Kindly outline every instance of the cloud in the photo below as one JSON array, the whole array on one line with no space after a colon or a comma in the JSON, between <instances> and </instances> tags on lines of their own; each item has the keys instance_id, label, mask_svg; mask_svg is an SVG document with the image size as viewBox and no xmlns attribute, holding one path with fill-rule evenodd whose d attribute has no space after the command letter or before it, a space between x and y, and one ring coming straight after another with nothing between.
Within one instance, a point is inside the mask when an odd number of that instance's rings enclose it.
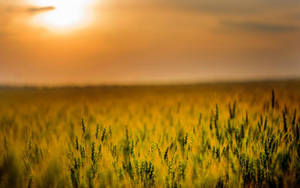
<instances>
[{"instance_id":1,"label":"cloud","mask_svg":"<svg viewBox=\"0 0 300 188\"><path fill-rule=\"evenodd\" d=\"M196 12L202 13L223 14L225 13L230 14L240 14L257 12L257 11L260 6L256 6L257 3L253 3L253 1L258 2L261 0L246 0L242 2L238 0L212 0L208 1L204 0L190 0L186 1L182 0L144 0L146 1L135 0L125 1L111 0L109 4L115 7L124 9L125 8L131 8L129 9L136 8L151 8L151 9L155 8L164 9L174 9L179 11Z\"/></svg>"},{"instance_id":2,"label":"cloud","mask_svg":"<svg viewBox=\"0 0 300 188\"><path fill-rule=\"evenodd\" d=\"M289 25L265 23L256 22L246 21L242 22L226 21L221 21L220 24L230 29L237 29L246 31L265 32L279 33L284 32L290 32L299 31L300 29L298 26L293 25Z\"/></svg>"},{"instance_id":3,"label":"cloud","mask_svg":"<svg viewBox=\"0 0 300 188\"><path fill-rule=\"evenodd\" d=\"M40 7L38 6L10 6L6 7L2 7L5 11L5 13L27 13L34 14L44 12L55 10L55 7L51 6Z\"/></svg>"},{"instance_id":4,"label":"cloud","mask_svg":"<svg viewBox=\"0 0 300 188\"><path fill-rule=\"evenodd\" d=\"M203 12L215 14L221 13L219 14L238 14L253 13L258 11L258 7L254 6L247 1L243 1L243 2L233 0L225 1L217 1L213 0L209 1L200 1L196 0L186 1L177 0L173 1L169 1L169 5L170 5L177 8L177 9L181 9L189 11Z\"/></svg>"},{"instance_id":5,"label":"cloud","mask_svg":"<svg viewBox=\"0 0 300 188\"><path fill-rule=\"evenodd\" d=\"M26 9L27 12L34 13L44 12L48 11L55 10L55 7L51 6L48 6L44 7L31 7Z\"/></svg>"},{"instance_id":6,"label":"cloud","mask_svg":"<svg viewBox=\"0 0 300 188\"><path fill-rule=\"evenodd\" d=\"M242 1L238 0L212 0L208 1L204 0L190 0L186 1L180 0L152 0L155 2L166 7L173 8L180 10L190 11L202 13L218 14L241 15L250 14L263 13L267 10L278 9L285 9L289 10L292 8L297 8L299 11L300 5L300 0L291 0L287 1L277 0L246 0Z\"/></svg>"}]
</instances>

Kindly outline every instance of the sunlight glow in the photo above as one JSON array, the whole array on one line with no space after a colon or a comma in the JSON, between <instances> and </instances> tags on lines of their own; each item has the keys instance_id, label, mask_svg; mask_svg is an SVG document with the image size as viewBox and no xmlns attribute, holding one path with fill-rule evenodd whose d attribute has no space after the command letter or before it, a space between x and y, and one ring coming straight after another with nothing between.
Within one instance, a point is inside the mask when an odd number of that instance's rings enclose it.
<instances>
[{"instance_id":1,"label":"sunlight glow","mask_svg":"<svg viewBox=\"0 0 300 188\"><path fill-rule=\"evenodd\" d=\"M43 25L50 29L55 31L62 30L68 30L82 26L88 23L88 8L92 0L34 0L34 2L33 2L36 6L40 6L42 7L47 6L51 6L55 7L55 10L50 11L41 13L36 16L35 20L38 24Z\"/></svg>"}]
</instances>

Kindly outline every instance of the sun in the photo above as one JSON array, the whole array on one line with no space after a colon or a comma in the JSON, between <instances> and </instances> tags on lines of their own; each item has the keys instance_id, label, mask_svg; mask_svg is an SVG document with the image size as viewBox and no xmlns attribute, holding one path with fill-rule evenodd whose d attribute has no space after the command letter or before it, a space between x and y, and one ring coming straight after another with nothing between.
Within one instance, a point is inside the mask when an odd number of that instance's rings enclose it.
<instances>
[{"instance_id":1,"label":"sun","mask_svg":"<svg viewBox=\"0 0 300 188\"><path fill-rule=\"evenodd\" d=\"M33 2L36 6L40 6L42 7L47 6L51 6L55 7L55 9L51 11L41 13L41 14L36 15L35 19L38 23L56 31L61 30L70 30L70 29L82 26L88 22L88 8L91 2L91 0L34 0L34 2Z\"/></svg>"}]
</instances>

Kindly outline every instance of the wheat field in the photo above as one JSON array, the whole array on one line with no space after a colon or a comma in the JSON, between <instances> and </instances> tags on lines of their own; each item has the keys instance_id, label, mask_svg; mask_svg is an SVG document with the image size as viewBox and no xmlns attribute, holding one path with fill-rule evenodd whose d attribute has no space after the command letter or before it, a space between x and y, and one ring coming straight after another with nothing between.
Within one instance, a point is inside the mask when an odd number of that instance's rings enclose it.
<instances>
[{"instance_id":1,"label":"wheat field","mask_svg":"<svg viewBox=\"0 0 300 188\"><path fill-rule=\"evenodd\" d=\"M300 185L300 81L267 81L265 82L233 83L213 83L189 85L167 86L122 86L35 88L17 88L1 87L0 92L0 187L164 187L296 187Z\"/></svg>"}]
</instances>

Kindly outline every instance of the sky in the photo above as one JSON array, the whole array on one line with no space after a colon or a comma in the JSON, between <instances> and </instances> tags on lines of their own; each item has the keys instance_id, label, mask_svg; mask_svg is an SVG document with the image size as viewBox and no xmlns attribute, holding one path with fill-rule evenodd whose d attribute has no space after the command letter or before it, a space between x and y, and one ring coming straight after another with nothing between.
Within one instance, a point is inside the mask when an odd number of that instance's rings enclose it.
<instances>
[{"instance_id":1,"label":"sky","mask_svg":"<svg viewBox=\"0 0 300 188\"><path fill-rule=\"evenodd\" d=\"M300 0L294 0L158 0L7 0L0 0L0 84L64 85L69 84L94 84L167 83L261 79L300 78Z\"/></svg>"}]
</instances>

